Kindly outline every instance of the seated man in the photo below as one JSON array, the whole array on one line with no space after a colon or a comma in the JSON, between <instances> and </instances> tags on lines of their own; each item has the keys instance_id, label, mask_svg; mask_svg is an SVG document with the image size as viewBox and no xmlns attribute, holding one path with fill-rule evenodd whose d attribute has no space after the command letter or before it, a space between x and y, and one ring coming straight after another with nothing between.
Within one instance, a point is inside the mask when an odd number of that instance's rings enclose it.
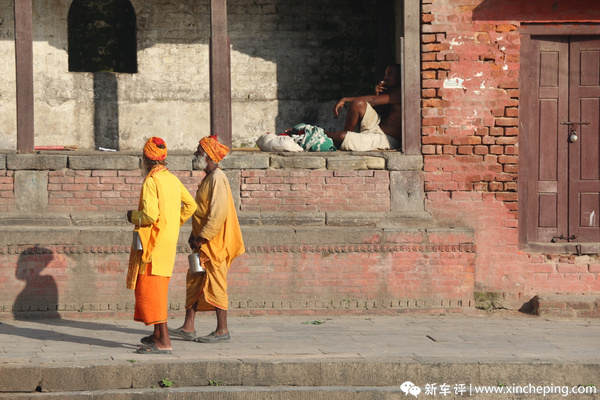
<instances>
[{"instance_id":1,"label":"seated man","mask_svg":"<svg viewBox=\"0 0 600 400\"><path fill-rule=\"evenodd\" d=\"M352 151L363 151L382 150L399 148L401 144L401 130L402 118L400 72L400 64L392 64L386 68L384 79L376 87L376 94L357 97L346 97L341 99L334 108L334 116L338 116L345 103L350 103L345 122L344 131L332 132L325 132L327 136L331 138L338 149ZM372 107L390 105L389 115L382 117ZM359 126L359 133L353 131Z\"/></svg>"}]
</instances>

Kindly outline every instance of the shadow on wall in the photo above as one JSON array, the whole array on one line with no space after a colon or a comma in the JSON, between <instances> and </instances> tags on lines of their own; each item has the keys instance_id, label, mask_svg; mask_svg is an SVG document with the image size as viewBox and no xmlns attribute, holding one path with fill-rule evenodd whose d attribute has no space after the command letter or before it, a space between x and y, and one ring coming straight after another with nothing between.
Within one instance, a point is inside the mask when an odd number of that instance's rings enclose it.
<instances>
[{"instance_id":1,"label":"shadow on wall","mask_svg":"<svg viewBox=\"0 0 600 400\"><path fill-rule=\"evenodd\" d=\"M483 0L480 4L473 9L473 20L486 21L508 21L537 22L549 22L553 21L558 22L600 21L600 10L597 5L597 0L582 0L578 1L556 0L533 0L529 1L515 0Z\"/></svg>"},{"instance_id":2,"label":"shadow on wall","mask_svg":"<svg viewBox=\"0 0 600 400\"><path fill-rule=\"evenodd\" d=\"M119 118L118 85L117 78L113 73L103 72L97 72L93 74L94 78L94 142L96 148L101 147L110 149L119 150Z\"/></svg>"},{"instance_id":3,"label":"shadow on wall","mask_svg":"<svg viewBox=\"0 0 600 400\"><path fill-rule=\"evenodd\" d=\"M24 319L28 311L44 311L45 318L62 318L57 310L58 304L58 288L54 276L42 274L43 270L47 268L53 261L55 257L54 253L49 249L41 247L33 247L25 250L19 257L15 275L18 280L25 281L26 285L16 298L13 307L13 315L15 319Z\"/></svg>"}]
</instances>

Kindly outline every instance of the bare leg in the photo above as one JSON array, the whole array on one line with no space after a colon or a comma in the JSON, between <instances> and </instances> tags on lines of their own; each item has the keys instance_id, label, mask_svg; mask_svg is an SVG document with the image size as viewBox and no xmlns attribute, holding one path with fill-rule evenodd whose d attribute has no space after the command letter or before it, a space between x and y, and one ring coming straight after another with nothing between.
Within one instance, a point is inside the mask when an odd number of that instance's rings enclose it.
<instances>
[{"instance_id":1,"label":"bare leg","mask_svg":"<svg viewBox=\"0 0 600 400\"><path fill-rule=\"evenodd\" d=\"M158 338L158 340L155 340L154 343L157 348L163 350L172 350L172 347L170 339L166 322L164 323L154 324L154 333L153 335L155 339Z\"/></svg>"},{"instance_id":2,"label":"bare leg","mask_svg":"<svg viewBox=\"0 0 600 400\"><path fill-rule=\"evenodd\" d=\"M362 120L365 114L367 107L367 102L363 100L356 99L349 106L345 121L344 130L347 131L353 131Z\"/></svg>"},{"instance_id":3,"label":"bare leg","mask_svg":"<svg viewBox=\"0 0 600 400\"><path fill-rule=\"evenodd\" d=\"M332 139L336 148L340 148L342 143L344 140L346 135L346 131L339 131L335 132L324 132L328 137Z\"/></svg>"},{"instance_id":4,"label":"bare leg","mask_svg":"<svg viewBox=\"0 0 600 400\"><path fill-rule=\"evenodd\" d=\"M184 323L181 329L185 332L194 332L195 330L195 318L196 310L198 302L197 301L194 305L186 310L185 318Z\"/></svg>"},{"instance_id":5,"label":"bare leg","mask_svg":"<svg viewBox=\"0 0 600 400\"><path fill-rule=\"evenodd\" d=\"M219 336L224 335L228 333L227 318L227 310L216 308L217 323L217 327L215 331L215 335Z\"/></svg>"},{"instance_id":6,"label":"bare leg","mask_svg":"<svg viewBox=\"0 0 600 400\"><path fill-rule=\"evenodd\" d=\"M363 100L355 100L349 106L345 121L344 131L330 132L325 132L326 135L333 140L334 144L339 149L346 136L346 132L353 131L359 125L363 118L365 114L367 107L367 103Z\"/></svg>"}]
</instances>

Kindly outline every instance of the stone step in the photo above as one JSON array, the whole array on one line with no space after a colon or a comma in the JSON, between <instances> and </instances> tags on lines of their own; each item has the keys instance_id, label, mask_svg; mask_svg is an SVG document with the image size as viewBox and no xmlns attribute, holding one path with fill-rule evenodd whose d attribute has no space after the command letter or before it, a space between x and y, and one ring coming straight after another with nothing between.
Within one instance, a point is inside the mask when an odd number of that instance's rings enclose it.
<instances>
[{"instance_id":1,"label":"stone step","mask_svg":"<svg viewBox=\"0 0 600 400\"><path fill-rule=\"evenodd\" d=\"M529 385L553 387L559 385L571 388L597 384L597 379L600 374L600 363L536 362L444 362L377 360L362 361L358 360L321 361L317 360L274 361L260 360L230 360L219 362L129 362L125 361L85 363L61 363L21 366L1 365L0 372L2 377L0 399L23 398L28 393L36 399L44 392L51 398L69 399L104 398L100 396L91 396L88 392L118 391L133 394L160 388L159 383L165 378L176 383L170 390L187 390L200 393L211 393L229 391L258 391L283 387L283 391L299 391L298 395L345 391L351 396L339 398L363 399L362 392L374 391L378 396L364 398L398 398L403 395L400 386L407 381L413 382L424 390L426 384L447 385L453 391L462 384L466 388L472 387L525 386ZM60 393L65 393L72 397L51 397ZM212 382L218 382L218 387L210 386ZM288 399L294 397L263 397ZM176 398L197 398L193 397L171 397Z\"/></svg>"},{"instance_id":2,"label":"stone step","mask_svg":"<svg viewBox=\"0 0 600 400\"><path fill-rule=\"evenodd\" d=\"M399 386L387 387L327 387L281 386L258 387L240 386L206 386L204 387L181 387L138 389L106 390L75 392L42 393L26 394L6 394L1 398L5 400L41 399L56 400L133 400L145 399L156 400L322 400L373 400L438 399L455 400L467 398L477 400L497 400L503 398L516 398L520 400L536 400L541 398L551 400L565 399L563 394L556 393L543 396L539 394L522 394L518 395L504 394L485 394L477 393L457 395L451 390L451 394L427 394L422 390L418 395L406 394ZM578 395L586 399L596 399L598 395Z\"/></svg>"}]
</instances>

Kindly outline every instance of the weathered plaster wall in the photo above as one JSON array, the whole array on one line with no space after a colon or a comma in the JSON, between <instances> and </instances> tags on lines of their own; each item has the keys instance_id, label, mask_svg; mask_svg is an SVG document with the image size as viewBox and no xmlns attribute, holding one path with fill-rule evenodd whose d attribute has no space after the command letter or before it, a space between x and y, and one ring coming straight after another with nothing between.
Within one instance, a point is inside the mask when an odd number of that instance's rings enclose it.
<instances>
[{"instance_id":1,"label":"weathered plaster wall","mask_svg":"<svg viewBox=\"0 0 600 400\"><path fill-rule=\"evenodd\" d=\"M427 209L439 220L462 224L474 228L477 247L475 290L482 292L499 292L505 305L517 306L539 293L592 293L600 291L599 257L594 255L552 254L526 253L518 247L518 202L517 183L519 167L519 117L520 27L523 22L555 22L600 21L598 5L595 1L567 2L482 0L478 1L422 0L422 145Z\"/></svg>"},{"instance_id":2,"label":"weathered plaster wall","mask_svg":"<svg viewBox=\"0 0 600 400\"><path fill-rule=\"evenodd\" d=\"M39 145L63 144L94 148L94 112L99 99L108 97L113 103L111 114L101 118L115 121L111 126L119 130L121 150L138 149L145 138L155 135L165 138L171 149L192 149L197 139L209 133L209 81L208 77L209 1L195 1L131 0L137 16L138 74L116 74L113 85L104 86L103 93L95 92L94 86L102 86L106 78L96 73L68 73L67 18L71 0L33 1L34 49L35 143ZM372 92L375 80L376 49L375 34L375 1L348 3L339 0L294 2L286 0L250 1L228 1L228 27L231 41L233 136L235 146L254 145L254 141L261 133L281 131L300 122L316 123L326 128L341 128L342 120L334 120L331 111L334 103L341 95L355 95ZM14 12L10 1L0 8L0 103L3 111L0 115L0 133L5 139L0 145L0 149L14 149L16 144L14 45Z\"/></svg>"}]
</instances>

